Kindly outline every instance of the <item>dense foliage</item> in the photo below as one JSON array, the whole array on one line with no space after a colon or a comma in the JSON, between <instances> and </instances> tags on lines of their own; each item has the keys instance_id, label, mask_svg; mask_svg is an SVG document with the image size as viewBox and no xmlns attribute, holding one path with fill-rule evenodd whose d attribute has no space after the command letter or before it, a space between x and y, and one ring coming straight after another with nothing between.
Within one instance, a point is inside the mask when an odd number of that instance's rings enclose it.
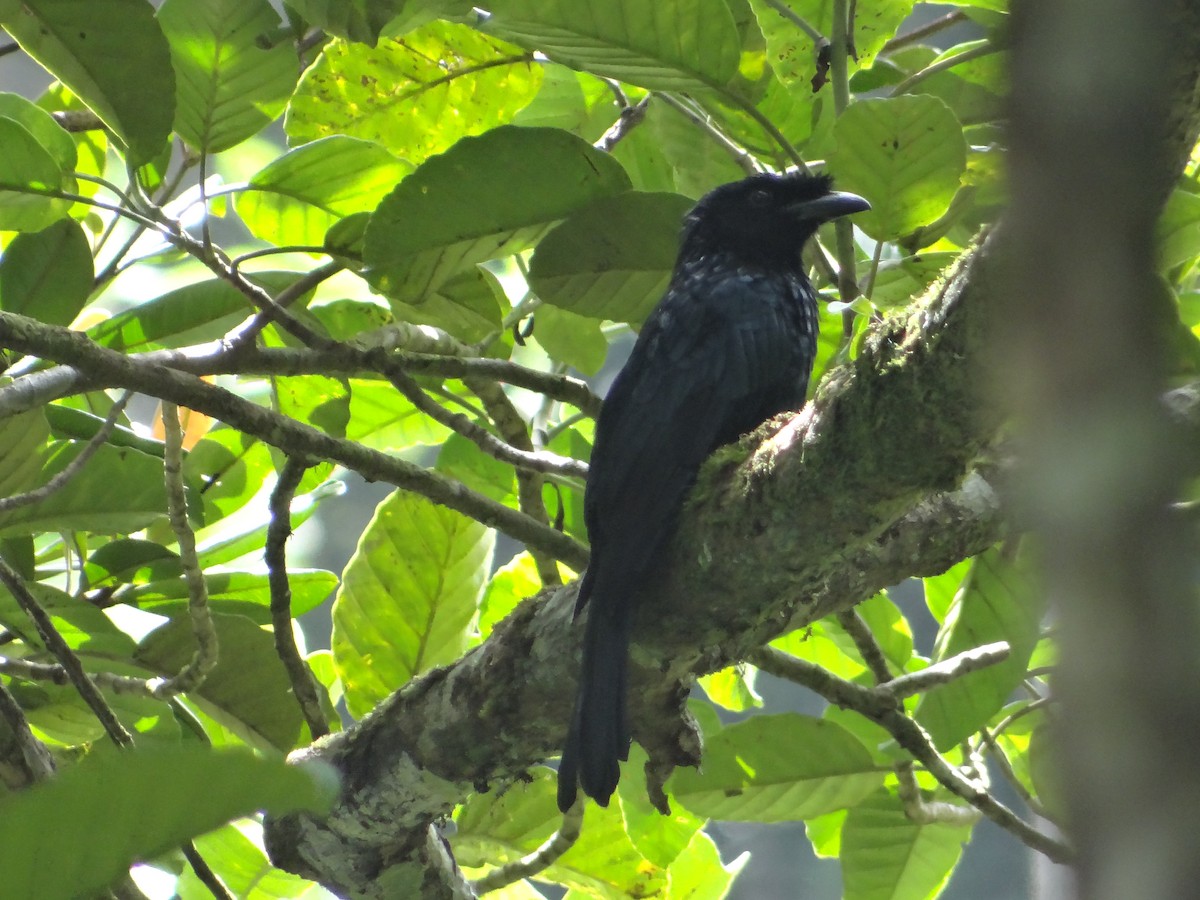
<instances>
[{"instance_id":1,"label":"dense foliage","mask_svg":"<svg viewBox=\"0 0 1200 900\"><path fill-rule=\"evenodd\" d=\"M287 0L284 20L266 0L0 0L0 25L57 80L40 98L0 93L0 344L8 368L0 387L0 734L0 894L50 898L135 889L121 878L135 859L177 876L179 896L316 897L324 889L269 864L256 815L328 809L334 793L327 768L284 765L285 755L352 720L433 668L455 664L523 601L587 565L580 501L597 398L587 383L660 297L671 269L681 214L707 189L757 170L809 165L870 200L873 210L827 230L811 265L827 296L815 379L857 356L880 314L907 306L971 249L1004 204L1005 0L961 0L912 33L913 0L492 0L485 11L451 0ZM940 627L933 647L915 647L911 622L885 591L844 613L779 636L755 660L836 700L821 717L760 713L723 728L712 705L743 713L760 705L748 662L701 679L710 704L692 702L705 740L703 770L680 768L665 784L673 815L651 809L634 757L611 808L589 808L578 840L561 854L551 768L534 764L517 784L483 783L454 807L448 845L462 868L508 898L537 896L528 876L591 896L723 897L737 874L703 829L707 820L804 821L818 854L840 859L846 898L936 897L954 870L982 812L1056 860L1067 848L1027 820L1057 818L1044 752L1055 652L1019 541L1010 540L924 580L924 605ZM289 565L285 538L339 492L346 469L398 486L378 507L341 573ZM1190 273L1200 250L1200 201L1180 189L1164 216L1162 266L1189 325L1200 321ZM332 649L306 653L292 623L334 593ZM1172 312L1168 325L1181 367L1196 358L1195 337ZM990 794L989 771L1024 799L1023 822ZM498 531L526 546L514 559L495 560ZM507 879L487 872L539 850L545 852Z\"/></svg>"}]
</instances>

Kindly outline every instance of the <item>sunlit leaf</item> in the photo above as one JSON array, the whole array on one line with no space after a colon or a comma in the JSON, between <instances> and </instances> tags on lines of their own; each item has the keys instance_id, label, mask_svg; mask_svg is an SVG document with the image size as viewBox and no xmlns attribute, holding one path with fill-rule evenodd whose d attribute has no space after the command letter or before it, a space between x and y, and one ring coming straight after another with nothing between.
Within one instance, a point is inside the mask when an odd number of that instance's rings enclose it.
<instances>
[{"instance_id":1,"label":"sunlit leaf","mask_svg":"<svg viewBox=\"0 0 1200 900\"><path fill-rule=\"evenodd\" d=\"M465 649L491 559L494 532L468 517L407 492L396 491L379 505L343 575L333 611L334 625L332 648L351 712L359 717L390 692L429 668L455 660Z\"/></svg>"},{"instance_id":2,"label":"sunlit leaf","mask_svg":"<svg viewBox=\"0 0 1200 900\"><path fill-rule=\"evenodd\" d=\"M279 114L298 77L294 51L288 42L279 41L272 46L262 46L259 41L280 26L279 16L266 0L166 0L158 11L158 19L169 42L178 85L178 96L174 129L195 148L213 153L228 149L261 130Z\"/></svg>"},{"instance_id":3,"label":"sunlit leaf","mask_svg":"<svg viewBox=\"0 0 1200 900\"><path fill-rule=\"evenodd\" d=\"M437 20L401 36L383 39L375 46L335 41L326 46L315 63L307 70L289 106L286 127L290 141L296 144L336 134L377 142L412 167L446 150L463 136L479 134L510 121L537 93L542 69L527 51L462 25Z\"/></svg>"},{"instance_id":4,"label":"sunlit leaf","mask_svg":"<svg viewBox=\"0 0 1200 900\"><path fill-rule=\"evenodd\" d=\"M152 858L232 818L265 808L278 815L301 809L318 812L329 808L337 791L332 771L323 767L286 765L282 759L259 759L248 753L217 752L179 747L92 754L84 763L62 772L52 780L23 792L8 795L0 805L0 864L5 876L5 890L15 897L59 898L93 896L123 876L134 861Z\"/></svg>"},{"instance_id":5,"label":"sunlit leaf","mask_svg":"<svg viewBox=\"0 0 1200 900\"><path fill-rule=\"evenodd\" d=\"M367 229L364 256L373 285L385 294L411 304L420 302L454 275L475 264L514 253L533 245L552 225L593 200L628 189L628 178L613 159L577 138L553 129L503 126L478 137L464 138L448 151L425 162L380 203Z\"/></svg>"},{"instance_id":6,"label":"sunlit leaf","mask_svg":"<svg viewBox=\"0 0 1200 900\"><path fill-rule=\"evenodd\" d=\"M141 0L23 0L17 10L0 23L27 52L73 91L127 144L131 162L138 166L154 157L164 145L171 129L175 105L175 77L166 38L154 16L153 6ZM0 144L8 148L10 142L0 134Z\"/></svg>"}]
</instances>

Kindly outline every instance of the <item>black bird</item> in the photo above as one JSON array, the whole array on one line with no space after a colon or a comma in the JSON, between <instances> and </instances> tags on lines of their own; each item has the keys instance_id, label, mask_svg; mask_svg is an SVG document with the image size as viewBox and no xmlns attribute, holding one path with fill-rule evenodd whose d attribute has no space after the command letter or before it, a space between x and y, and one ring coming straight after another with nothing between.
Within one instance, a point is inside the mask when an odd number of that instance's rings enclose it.
<instances>
[{"instance_id":1,"label":"black bird","mask_svg":"<svg viewBox=\"0 0 1200 900\"><path fill-rule=\"evenodd\" d=\"M858 195L831 191L830 177L762 174L716 188L700 200L685 219L681 247L666 294L647 319L629 359L613 383L598 418L585 498L585 519L591 544L591 562L580 584L575 615L590 602L576 703L559 770L558 805L564 812L574 804L577 786L605 807L619 780L619 761L628 758L630 735L626 712L627 656L630 630L639 591L674 532L683 501L704 458L777 413L802 407L815 356L818 324L817 294L803 271L802 247L824 221L870 208Z\"/></svg>"}]
</instances>

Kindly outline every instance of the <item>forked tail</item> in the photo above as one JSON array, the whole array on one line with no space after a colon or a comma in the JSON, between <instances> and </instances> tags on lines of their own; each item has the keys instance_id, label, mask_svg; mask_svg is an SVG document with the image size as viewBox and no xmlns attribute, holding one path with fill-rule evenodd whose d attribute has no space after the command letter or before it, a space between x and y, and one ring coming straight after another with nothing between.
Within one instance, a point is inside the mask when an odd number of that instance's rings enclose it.
<instances>
[{"instance_id":1,"label":"forked tail","mask_svg":"<svg viewBox=\"0 0 1200 900\"><path fill-rule=\"evenodd\" d=\"M586 628L579 686L567 741L562 754L558 779L558 806L565 813L575 802L577 784L601 806L606 806L619 781L619 763L628 758L630 738L626 712L628 639L628 625L617 620L626 617L607 615L605 609L592 602Z\"/></svg>"}]
</instances>

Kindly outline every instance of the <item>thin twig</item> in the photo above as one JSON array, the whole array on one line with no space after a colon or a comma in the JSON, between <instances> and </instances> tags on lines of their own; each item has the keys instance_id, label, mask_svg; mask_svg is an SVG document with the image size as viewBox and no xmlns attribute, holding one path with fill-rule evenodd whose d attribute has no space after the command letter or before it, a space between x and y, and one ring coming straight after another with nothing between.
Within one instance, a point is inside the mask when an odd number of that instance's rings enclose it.
<instances>
[{"instance_id":1,"label":"thin twig","mask_svg":"<svg viewBox=\"0 0 1200 900\"><path fill-rule=\"evenodd\" d=\"M42 501L62 488L81 471L102 445L107 441L132 394L127 389L113 405L103 423L77 456L43 485L33 490L0 499L0 513L6 512Z\"/></svg>"},{"instance_id":2,"label":"thin twig","mask_svg":"<svg viewBox=\"0 0 1200 900\"><path fill-rule=\"evenodd\" d=\"M529 457L539 456L532 443L526 422L498 383L493 381L469 377L463 382L479 399L506 443ZM521 511L539 523L549 526L550 521L543 494L544 479L540 473L529 471L522 467L516 470L518 505ZM555 557L538 548L528 548L540 578L545 585L556 585L562 583Z\"/></svg>"},{"instance_id":3,"label":"thin twig","mask_svg":"<svg viewBox=\"0 0 1200 900\"><path fill-rule=\"evenodd\" d=\"M478 896L535 875L551 865L576 843L580 835L584 813L584 802L580 799L564 814L560 828L543 844L527 856L497 868L472 883L472 887Z\"/></svg>"},{"instance_id":4,"label":"thin twig","mask_svg":"<svg viewBox=\"0 0 1200 900\"><path fill-rule=\"evenodd\" d=\"M215 900L236 900L235 896L227 887L202 856L192 841L187 841L181 848L184 856L198 878L210 892Z\"/></svg>"},{"instance_id":5,"label":"thin twig","mask_svg":"<svg viewBox=\"0 0 1200 900\"><path fill-rule=\"evenodd\" d=\"M343 438L339 438L262 407L220 387L162 365L146 365L117 352L97 345L84 335L65 329L53 328L21 316L0 312L0 345L45 359L68 363L99 384L132 389L204 413L288 453L334 461L372 480L384 481L414 492L505 532L517 540L544 551L579 571L586 567L588 553L585 547L573 538L435 472ZM387 366L389 352L377 347L383 366L364 366L378 371ZM16 387L15 383L0 389L0 411L4 406L5 393ZM360 351L362 361L375 359L373 351ZM356 348L339 347L332 357ZM15 399L20 403L24 398L19 390Z\"/></svg>"},{"instance_id":6,"label":"thin twig","mask_svg":"<svg viewBox=\"0 0 1200 900\"><path fill-rule=\"evenodd\" d=\"M101 384L139 391L193 409L287 452L339 463L372 481L386 481L465 514L545 552L580 571L587 567L588 550L577 540L431 470L322 431L259 406L221 387L160 365L147 366L95 343L74 330L50 328L27 318L0 311L0 345L56 362L67 361ZM0 388L0 410L4 405L5 392L13 389L16 383ZM388 351L380 349L380 359L388 359ZM371 352L364 352L364 359L373 359Z\"/></svg>"},{"instance_id":7,"label":"thin twig","mask_svg":"<svg viewBox=\"0 0 1200 900\"><path fill-rule=\"evenodd\" d=\"M834 0L832 7L833 24L831 31L830 70L835 113L838 117L846 110L850 103L849 69L851 20L846 0ZM835 254L838 268L836 282L839 298L843 303L850 304L855 300L859 292L856 277L856 250L853 235L853 225L847 217L841 217L833 223L835 238ZM848 338L852 335L853 325L852 311L848 310L844 320L844 329Z\"/></svg>"},{"instance_id":8,"label":"thin twig","mask_svg":"<svg viewBox=\"0 0 1200 900\"><path fill-rule=\"evenodd\" d=\"M686 118L723 149L748 176L762 173L762 168L752 154L727 135L705 114L694 109L671 94L663 92L654 95Z\"/></svg>"},{"instance_id":9,"label":"thin twig","mask_svg":"<svg viewBox=\"0 0 1200 900\"><path fill-rule=\"evenodd\" d=\"M966 674L1004 661L1010 654L1010 648L1007 642L997 642L976 647L920 671L902 675L879 685L878 689L881 693L900 699L911 696L937 685L945 684Z\"/></svg>"},{"instance_id":10,"label":"thin twig","mask_svg":"<svg viewBox=\"0 0 1200 900\"><path fill-rule=\"evenodd\" d=\"M880 55L886 54L919 42L949 27L969 19L963 10L959 9L932 20L905 33L898 35L887 41L879 51Z\"/></svg>"},{"instance_id":11,"label":"thin twig","mask_svg":"<svg viewBox=\"0 0 1200 900\"><path fill-rule=\"evenodd\" d=\"M802 30L814 43L817 49L829 44L829 40L818 30L788 6L780 0L765 0L767 6Z\"/></svg>"},{"instance_id":12,"label":"thin twig","mask_svg":"<svg viewBox=\"0 0 1200 900\"><path fill-rule=\"evenodd\" d=\"M193 691L200 687L217 665L219 658L218 637L208 604L207 586L198 560L194 533L188 520L182 473L182 443L183 437L178 408L172 401L162 401L162 416L165 437L164 472L169 521L178 543L180 562L188 589L188 611L197 648L189 661L178 673L154 687L156 696Z\"/></svg>"},{"instance_id":13,"label":"thin twig","mask_svg":"<svg viewBox=\"0 0 1200 900\"><path fill-rule=\"evenodd\" d=\"M1053 815L1034 797L1017 776L1006 753L997 740L985 727L980 731L983 742L991 753L992 758L1000 770L1003 776L1034 815L1057 824Z\"/></svg>"},{"instance_id":14,"label":"thin twig","mask_svg":"<svg viewBox=\"0 0 1200 900\"><path fill-rule=\"evenodd\" d=\"M583 381L569 376L552 374L524 367L508 360L345 344L325 350L274 347L262 348L244 345L235 352L220 341L181 350L160 350L129 354L125 357L140 369L163 366L182 373L200 376L227 374L256 375L358 375L364 373L387 375L398 372L454 378L479 377L499 381L570 404L592 419L598 414L602 401ZM68 361L59 366L26 374L0 389L0 417L12 416L71 394L83 392L102 386ZM27 318L0 312L0 333L6 333L5 323L38 334L38 342L55 342L67 329L57 330ZM423 348L432 345L420 331L411 330L411 344Z\"/></svg>"},{"instance_id":15,"label":"thin twig","mask_svg":"<svg viewBox=\"0 0 1200 900\"><path fill-rule=\"evenodd\" d=\"M306 293L314 289L326 280L344 269L344 264L338 261L332 261L310 271L280 291L274 298L274 307L284 311ZM268 313L260 311L248 321L225 337L227 345L225 353L236 354L244 347L253 343L261 332L272 320ZM235 272L239 261L246 261L244 257L231 264Z\"/></svg>"},{"instance_id":16,"label":"thin twig","mask_svg":"<svg viewBox=\"0 0 1200 900\"><path fill-rule=\"evenodd\" d=\"M927 78L966 62L1001 52L1004 48L989 41L975 46L955 55L941 59L912 74L895 86L889 96L898 96L905 93Z\"/></svg>"},{"instance_id":17,"label":"thin twig","mask_svg":"<svg viewBox=\"0 0 1200 900\"><path fill-rule=\"evenodd\" d=\"M0 673L32 681L46 681L60 685L70 684L70 677L66 669L61 665L40 663L21 658L0 657ZM92 681L101 689L117 694L131 694L156 699L167 699L155 693L155 684L163 679L147 679L106 672L96 672L89 675Z\"/></svg>"},{"instance_id":18,"label":"thin twig","mask_svg":"<svg viewBox=\"0 0 1200 900\"><path fill-rule=\"evenodd\" d=\"M838 614L837 621L851 638L867 666L878 684L889 683L893 677L882 649L866 622L857 611L852 609Z\"/></svg>"},{"instance_id":19,"label":"thin twig","mask_svg":"<svg viewBox=\"0 0 1200 900\"><path fill-rule=\"evenodd\" d=\"M56 767L48 748L33 734L22 708L5 685L0 681L0 718L6 723L11 740L5 742L7 753L5 786L11 789L19 789L44 780L53 775Z\"/></svg>"},{"instance_id":20,"label":"thin twig","mask_svg":"<svg viewBox=\"0 0 1200 900\"><path fill-rule=\"evenodd\" d=\"M816 665L767 647L755 652L749 660L771 674L804 685L836 705L858 712L881 726L946 788L972 805L988 818L1032 848L1058 863L1068 863L1073 857L1073 850L1061 841L1036 829L989 793L986 788L966 777L937 752L930 737L918 723L897 709L893 699L883 697L876 691L837 677Z\"/></svg>"},{"instance_id":21,"label":"thin twig","mask_svg":"<svg viewBox=\"0 0 1200 900\"><path fill-rule=\"evenodd\" d=\"M389 376L389 381L419 411L471 441L489 456L530 472L549 473L585 479L589 468L584 462L547 451L525 450L512 446L463 414L453 412L430 398L415 380L406 374L398 372Z\"/></svg>"},{"instance_id":22,"label":"thin twig","mask_svg":"<svg viewBox=\"0 0 1200 900\"><path fill-rule=\"evenodd\" d=\"M594 143L595 147L603 152L611 152L620 141L631 131L644 120L651 95L647 94L635 105L623 107L616 122Z\"/></svg>"},{"instance_id":23,"label":"thin twig","mask_svg":"<svg viewBox=\"0 0 1200 900\"><path fill-rule=\"evenodd\" d=\"M307 722L312 740L326 735L331 731L322 710L313 675L298 649L293 630L291 603L292 599L286 564L286 542L291 533L291 502L309 464L297 457L288 456L270 497L268 506L270 516L265 545L265 557L270 588L270 604L275 648L291 683L293 694Z\"/></svg>"},{"instance_id":24,"label":"thin twig","mask_svg":"<svg viewBox=\"0 0 1200 900\"><path fill-rule=\"evenodd\" d=\"M133 738L109 706L73 651L54 626L51 618L32 594L17 571L10 566L6 560L0 557L0 580L16 600L18 604L33 622L42 642L64 668L71 683L100 722L109 738L118 748L132 747Z\"/></svg>"}]
</instances>

